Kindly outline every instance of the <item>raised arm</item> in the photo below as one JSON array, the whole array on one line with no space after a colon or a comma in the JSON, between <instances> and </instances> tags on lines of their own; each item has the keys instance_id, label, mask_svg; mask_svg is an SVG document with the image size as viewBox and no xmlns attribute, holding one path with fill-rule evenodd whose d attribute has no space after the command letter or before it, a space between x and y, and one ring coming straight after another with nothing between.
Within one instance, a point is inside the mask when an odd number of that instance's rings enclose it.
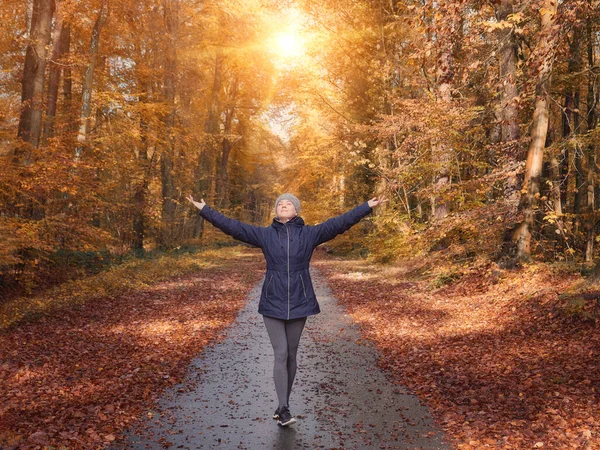
<instances>
[{"instance_id":1,"label":"raised arm","mask_svg":"<svg viewBox=\"0 0 600 450\"><path fill-rule=\"evenodd\" d=\"M245 242L258 247L262 247L263 240L262 227L255 226L227 217L206 205L203 199L199 202L194 201L191 195L186 198L199 210L200 215L206 220L227 234L238 240Z\"/></svg>"},{"instance_id":2,"label":"raised arm","mask_svg":"<svg viewBox=\"0 0 600 450\"><path fill-rule=\"evenodd\" d=\"M388 200L387 199L374 197L368 201L339 216L330 219L320 224L313 227L316 237L315 246L332 239L339 234L343 233L359 222L359 221L370 213L374 207Z\"/></svg>"},{"instance_id":3,"label":"raised arm","mask_svg":"<svg viewBox=\"0 0 600 450\"><path fill-rule=\"evenodd\" d=\"M372 209L366 202L341 215L329 219L324 222L313 227L315 235L315 246L319 245L332 239L339 234L343 233L349 229L372 211Z\"/></svg>"}]
</instances>

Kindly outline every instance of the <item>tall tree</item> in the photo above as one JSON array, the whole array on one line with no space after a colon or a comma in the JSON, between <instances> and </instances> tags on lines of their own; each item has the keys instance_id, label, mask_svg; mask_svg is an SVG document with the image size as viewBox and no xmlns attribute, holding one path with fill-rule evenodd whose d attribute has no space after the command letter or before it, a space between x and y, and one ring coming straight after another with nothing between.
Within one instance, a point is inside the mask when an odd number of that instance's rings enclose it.
<instances>
[{"instance_id":1,"label":"tall tree","mask_svg":"<svg viewBox=\"0 0 600 450\"><path fill-rule=\"evenodd\" d=\"M596 207L597 165L597 153L595 144L591 142L586 146L587 164L587 205L586 218L584 225L586 238L585 261L588 265L592 263L594 258L594 253L596 218ZM595 43L593 19L591 16L586 19L587 60L588 72L587 94L586 98L587 108L586 121L588 134L597 128L598 122L598 116L596 110L599 99L599 93L598 72L595 57ZM596 277L600 277L600 263L596 266L595 273Z\"/></svg>"},{"instance_id":2,"label":"tall tree","mask_svg":"<svg viewBox=\"0 0 600 450\"><path fill-rule=\"evenodd\" d=\"M219 165L219 170L217 180L217 193L218 199L216 203L221 207L228 208L229 204L228 168L231 151L237 139L233 134L233 122L236 112L236 108L238 85L238 80L234 77L227 91L227 104L224 113L225 114L220 158Z\"/></svg>"},{"instance_id":3,"label":"tall tree","mask_svg":"<svg viewBox=\"0 0 600 450\"><path fill-rule=\"evenodd\" d=\"M90 120L92 105L92 98L94 73L97 63L100 40L100 34L109 14L109 7L108 0L102 0L99 12L91 36L89 48L89 63L86 71L82 89L82 104L80 118L80 124L77 139L80 145L76 148L76 157L80 157L82 152L83 146L87 139L90 127Z\"/></svg>"},{"instance_id":4,"label":"tall tree","mask_svg":"<svg viewBox=\"0 0 600 450\"><path fill-rule=\"evenodd\" d=\"M163 248L169 248L175 243L177 230L175 220L177 202L177 192L175 184L174 172L175 168L174 163L176 140L175 132L176 108L175 102L177 73L177 39L179 15L179 0L164 0L163 5L164 20L166 33L163 83L164 81L163 92L166 109L164 120L166 134L160 157L162 200L161 244Z\"/></svg>"},{"instance_id":5,"label":"tall tree","mask_svg":"<svg viewBox=\"0 0 600 450\"><path fill-rule=\"evenodd\" d=\"M501 26L496 32L499 49L498 53L499 84L500 88L498 106L495 111L497 132L492 138L492 143L503 143L503 156L506 166L511 167L515 166L519 150L518 140L520 136L517 103L518 94L517 81L517 43L515 37L516 24L511 19L513 15L513 9L512 0L501 0L494 5L496 20ZM518 201L518 192L517 177L514 169L509 169L510 174L504 181L504 198L516 208Z\"/></svg>"},{"instance_id":6,"label":"tall tree","mask_svg":"<svg viewBox=\"0 0 600 450\"><path fill-rule=\"evenodd\" d=\"M56 15L52 39L52 55L49 62L50 66L48 80L48 92L46 102L46 115L44 123L43 140L45 142L54 135L55 115L56 117L61 71L62 73L61 60L62 56L68 52L68 40L67 35L69 32L70 27L68 22L64 20L64 13L61 7L61 2L57 2Z\"/></svg>"},{"instance_id":7,"label":"tall tree","mask_svg":"<svg viewBox=\"0 0 600 450\"><path fill-rule=\"evenodd\" d=\"M531 233L534 226L535 211L541 180L544 150L548 128L549 116L548 109L550 82L558 33L556 26L557 0L543 0L539 11L541 22L537 46L537 54L538 62L534 111L530 135L532 139L528 149L521 200L519 206L523 219L518 225L513 235L513 239L516 249L515 258L520 261L527 260L531 257Z\"/></svg>"},{"instance_id":8,"label":"tall tree","mask_svg":"<svg viewBox=\"0 0 600 450\"><path fill-rule=\"evenodd\" d=\"M438 57L436 63L436 102L443 111L451 108L455 68L454 55L456 50L457 36L462 20L462 2L445 1L440 4L443 12L438 19L442 21L439 31L435 36L438 48ZM433 186L434 193L431 198L432 218L437 219L444 218L449 212L449 204L438 194L447 188L451 180L451 167L455 157L455 151L449 143L443 140L432 143L432 161L436 168L434 175Z\"/></svg>"},{"instance_id":9,"label":"tall tree","mask_svg":"<svg viewBox=\"0 0 600 450\"><path fill-rule=\"evenodd\" d=\"M55 9L55 0L35 0L33 5L29 43L27 47L22 81L21 112L18 129L18 136L24 141L29 143L34 147L38 147L42 128L43 99L47 53L51 36L52 20ZM20 156L18 149L15 154L17 160Z\"/></svg>"}]
</instances>

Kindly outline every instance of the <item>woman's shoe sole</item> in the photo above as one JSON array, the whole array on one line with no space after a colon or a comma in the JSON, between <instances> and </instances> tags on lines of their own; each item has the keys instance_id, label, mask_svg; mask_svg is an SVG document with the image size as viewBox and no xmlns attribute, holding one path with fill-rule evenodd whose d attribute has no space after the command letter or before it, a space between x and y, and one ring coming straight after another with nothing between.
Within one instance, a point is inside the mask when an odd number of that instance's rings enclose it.
<instances>
[{"instance_id":1,"label":"woman's shoe sole","mask_svg":"<svg viewBox=\"0 0 600 450\"><path fill-rule=\"evenodd\" d=\"M296 419L295 418L291 418L291 419L284 423L283 423L280 421L277 422L278 425L282 427L290 425L296 423Z\"/></svg>"}]
</instances>

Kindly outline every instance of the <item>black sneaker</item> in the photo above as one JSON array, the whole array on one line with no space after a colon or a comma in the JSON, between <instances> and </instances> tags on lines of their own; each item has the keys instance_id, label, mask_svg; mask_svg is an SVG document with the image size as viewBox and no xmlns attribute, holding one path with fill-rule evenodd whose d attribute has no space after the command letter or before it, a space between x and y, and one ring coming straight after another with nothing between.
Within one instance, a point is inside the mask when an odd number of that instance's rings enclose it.
<instances>
[{"instance_id":1,"label":"black sneaker","mask_svg":"<svg viewBox=\"0 0 600 450\"><path fill-rule=\"evenodd\" d=\"M282 426L287 426L291 424L296 423L296 419L292 416L287 406L285 406L280 409L279 414L279 418L277 422L278 425L284 427Z\"/></svg>"},{"instance_id":2,"label":"black sneaker","mask_svg":"<svg viewBox=\"0 0 600 450\"><path fill-rule=\"evenodd\" d=\"M278 418L279 420L280 414L280 408L278 407L275 411L273 415L273 419L277 420Z\"/></svg>"}]
</instances>

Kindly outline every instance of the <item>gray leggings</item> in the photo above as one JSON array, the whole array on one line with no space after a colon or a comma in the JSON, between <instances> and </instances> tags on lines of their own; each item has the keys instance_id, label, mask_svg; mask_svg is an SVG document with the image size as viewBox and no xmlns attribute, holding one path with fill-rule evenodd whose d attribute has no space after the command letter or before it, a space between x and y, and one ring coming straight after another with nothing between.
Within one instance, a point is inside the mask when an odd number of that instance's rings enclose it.
<instances>
[{"instance_id":1,"label":"gray leggings","mask_svg":"<svg viewBox=\"0 0 600 450\"><path fill-rule=\"evenodd\" d=\"M301 335L306 322L306 317L297 319L288 320L284 320L263 316L264 322L272 345L274 350L274 362L273 375L279 406L280 407L289 405L289 398L297 369L296 360L297 352Z\"/></svg>"}]
</instances>

